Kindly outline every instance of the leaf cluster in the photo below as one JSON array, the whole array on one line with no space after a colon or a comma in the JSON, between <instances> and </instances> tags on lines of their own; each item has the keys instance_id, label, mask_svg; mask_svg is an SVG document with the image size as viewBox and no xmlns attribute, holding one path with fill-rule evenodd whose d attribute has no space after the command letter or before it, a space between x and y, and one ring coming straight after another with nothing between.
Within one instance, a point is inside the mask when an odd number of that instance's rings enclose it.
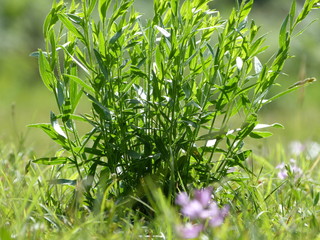
<instances>
[{"instance_id":1,"label":"leaf cluster","mask_svg":"<svg viewBox=\"0 0 320 240\"><path fill-rule=\"evenodd\" d=\"M259 61L259 54L267 49L264 45L265 36L258 36L259 27L252 21L247 21L254 0L243 2L231 12L228 19L222 19L218 11L209 9L207 0L186 0L181 3L177 0L154 0L154 17L146 21L133 8L134 0L83 0L79 3L72 1L69 5L62 1L53 3L52 8L45 21L43 30L47 48L34 53L39 59L40 74L45 85L54 94L59 111L58 115L51 112L49 124L36 124L31 126L41 129L63 149L53 157L36 159L34 162L50 165L72 166L75 170L74 181L59 181L66 184L82 186L86 204L92 209L101 203L107 190L109 197L114 197L127 203L126 196L130 195L145 200L145 182L149 179L156 183L169 198L174 197L176 190L190 186L202 187L226 177L229 167L239 166L249 172L245 160L251 155L251 150L245 150L244 145L246 137L260 138L269 137L271 133L259 130L268 127L279 127L279 124L265 125L258 124L257 114L264 105L278 97L267 98L289 55L290 40L295 28L307 15L318 1L307 1L297 18L294 1L290 13L283 23L279 35L279 48L274 58L264 64ZM75 114L81 97L92 104L91 113ZM76 124L79 120L89 125L92 129L83 135L79 134Z\"/></svg>"}]
</instances>

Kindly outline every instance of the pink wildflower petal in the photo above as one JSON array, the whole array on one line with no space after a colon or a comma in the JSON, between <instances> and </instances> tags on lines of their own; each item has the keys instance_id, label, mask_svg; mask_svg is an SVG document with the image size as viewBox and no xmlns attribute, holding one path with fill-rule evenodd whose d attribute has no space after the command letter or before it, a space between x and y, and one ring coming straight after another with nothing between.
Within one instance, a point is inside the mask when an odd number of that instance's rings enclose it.
<instances>
[{"instance_id":1,"label":"pink wildflower petal","mask_svg":"<svg viewBox=\"0 0 320 240\"><path fill-rule=\"evenodd\" d=\"M208 187L200 190L196 190L194 193L195 199L199 201L202 205L203 207L207 207L209 204L212 198L211 193L212 195L212 190L214 190L210 187Z\"/></svg>"},{"instance_id":2,"label":"pink wildflower petal","mask_svg":"<svg viewBox=\"0 0 320 240\"><path fill-rule=\"evenodd\" d=\"M221 213L224 218L229 214L230 206L229 205L226 205L221 209Z\"/></svg>"},{"instance_id":3,"label":"pink wildflower petal","mask_svg":"<svg viewBox=\"0 0 320 240\"><path fill-rule=\"evenodd\" d=\"M227 171L227 173L233 173L237 171L236 167L230 167Z\"/></svg>"},{"instance_id":4,"label":"pink wildflower petal","mask_svg":"<svg viewBox=\"0 0 320 240\"><path fill-rule=\"evenodd\" d=\"M288 176L287 170L281 170L280 172L279 170L278 177L279 178L283 180L287 178Z\"/></svg>"},{"instance_id":5,"label":"pink wildflower petal","mask_svg":"<svg viewBox=\"0 0 320 240\"><path fill-rule=\"evenodd\" d=\"M205 219L206 219L217 216L218 215L220 210L219 209L217 204L215 203L217 202L212 202L209 206L209 207L203 210L199 215L200 218Z\"/></svg>"},{"instance_id":6,"label":"pink wildflower petal","mask_svg":"<svg viewBox=\"0 0 320 240\"><path fill-rule=\"evenodd\" d=\"M182 192L178 194L176 198L176 202L175 200L176 204L177 204L181 206L183 206L187 205L190 201L190 200L186 192Z\"/></svg>"},{"instance_id":7,"label":"pink wildflower petal","mask_svg":"<svg viewBox=\"0 0 320 240\"><path fill-rule=\"evenodd\" d=\"M203 225L199 224L191 225L193 224L189 223L184 226L178 226L177 229L178 235L183 238L188 239L197 238L202 230L203 229Z\"/></svg>"},{"instance_id":8,"label":"pink wildflower petal","mask_svg":"<svg viewBox=\"0 0 320 240\"><path fill-rule=\"evenodd\" d=\"M276 167L276 169L282 169L280 170L285 169L285 163L280 163L282 164L278 164Z\"/></svg>"},{"instance_id":9,"label":"pink wildflower petal","mask_svg":"<svg viewBox=\"0 0 320 240\"><path fill-rule=\"evenodd\" d=\"M212 227L216 227L222 225L223 221L224 221L224 217L220 214L216 216L211 218L209 221L209 225Z\"/></svg>"},{"instance_id":10,"label":"pink wildflower petal","mask_svg":"<svg viewBox=\"0 0 320 240\"><path fill-rule=\"evenodd\" d=\"M295 165L291 168L293 173L298 174L302 174L302 169L298 167Z\"/></svg>"},{"instance_id":11,"label":"pink wildflower petal","mask_svg":"<svg viewBox=\"0 0 320 240\"><path fill-rule=\"evenodd\" d=\"M209 221L209 225L213 227L216 227L222 225L222 222L223 224L225 218L229 212L229 208L231 208L227 205L222 208L223 209L218 209L218 211L216 211L216 214L211 215L211 217Z\"/></svg>"},{"instance_id":12,"label":"pink wildflower petal","mask_svg":"<svg viewBox=\"0 0 320 240\"><path fill-rule=\"evenodd\" d=\"M290 162L291 164L295 164L296 160L292 158L291 157Z\"/></svg>"},{"instance_id":13,"label":"pink wildflower petal","mask_svg":"<svg viewBox=\"0 0 320 240\"><path fill-rule=\"evenodd\" d=\"M203 207L201 203L199 201L195 200L191 200L188 204L184 205L182 209L181 210L182 214L186 216L191 218L192 219L198 218L202 211L203 211Z\"/></svg>"}]
</instances>

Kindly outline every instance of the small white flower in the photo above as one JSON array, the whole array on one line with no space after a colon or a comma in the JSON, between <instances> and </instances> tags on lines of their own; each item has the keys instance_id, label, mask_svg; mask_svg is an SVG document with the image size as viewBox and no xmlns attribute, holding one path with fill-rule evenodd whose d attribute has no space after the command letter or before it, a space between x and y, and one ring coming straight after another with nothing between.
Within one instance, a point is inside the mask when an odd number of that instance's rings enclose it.
<instances>
[{"instance_id":1,"label":"small white flower","mask_svg":"<svg viewBox=\"0 0 320 240\"><path fill-rule=\"evenodd\" d=\"M320 144L316 142L310 142L308 143L307 144L307 155L309 159L314 159L318 157L320 153Z\"/></svg>"},{"instance_id":2,"label":"small white flower","mask_svg":"<svg viewBox=\"0 0 320 240\"><path fill-rule=\"evenodd\" d=\"M296 155L294 156L298 156L302 154L305 149L305 145L303 144L299 141L292 141L289 145L289 147L291 154Z\"/></svg>"}]
</instances>

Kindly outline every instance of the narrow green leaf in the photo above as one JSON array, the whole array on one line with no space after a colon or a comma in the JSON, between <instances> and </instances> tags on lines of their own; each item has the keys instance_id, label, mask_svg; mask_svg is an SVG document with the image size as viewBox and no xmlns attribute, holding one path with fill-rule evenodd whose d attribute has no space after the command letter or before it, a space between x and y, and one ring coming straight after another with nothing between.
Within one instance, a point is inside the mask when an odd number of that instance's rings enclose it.
<instances>
[{"instance_id":1,"label":"narrow green leaf","mask_svg":"<svg viewBox=\"0 0 320 240\"><path fill-rule=\"evenodd\" d=\"M134 0L128 0L130 1L122 2L122 3L119 8L114 9L114 13L111 18L111 22L113 22L119 17L125 14L130 6L133 4Z\"/></svg>"},{"instance_id":2,"label":"narrow green leaf","mask_svg":"<svg viewBox=\"0 0 320 240\"><path fill-rule=\"evenodd\" d=\"M47 165L56 165L65 164L71 161L70 160L70 159L66 157L42 157L44 158L39 158L32 161L35 163Z\"/></svg>"},{"instance_id":3,"label":"narrow green leaf","mask_svg":"<svg viewBox=\"0 0 320 240\"><path fill-rule=\"evenodd\" d=\"M93 88L89 85L83 81L83 80L76 76L67 74L65 74L63 75L67 77L71 80L75 82L85 89L87 91L94 92L94 88Z\"/></svg>"},{"instance_id":4,"label":"narrow green leaf","mask_svg":"<svg viewBox=\"0 0 320 240\"><path fill-rule=\"evenodd\" d=\"M219 132L214 132L202 135L198 137L198 140L211 140L216 139L218 140L223 138L227 133L223 131L217 131Z\"/></svg>"},{"instance_id":5,"label":"narrow green leaf","mask_svg":"<svg viewBox=\"0 0 320 240\"><path fill-rule=\"evenodd\" d=\"M71 21L77 24L81 24L83 20L84 19L74 14L66 14Z\"/></svg>"},{"instance_id":6,"label":"narrow green leaf","mask_svg":"<svg viewBox=\"0 0 320 240\"><path fill-rule=\"evenodd\" d=\"M265 202L274 192L275 192L283 185L288 181L283 181L280 185L274 188L264 199Z\"/></svg>"},{"instance_id":7,"label":"narrow green leaf","mask_svg":"<svg viewBox=\"0 0 320 240\"><path fill-rule=\"evenodd\" d=\"M128 150L128 156L135 160L137 160L141 158L141 154L140 154L137 152L132 150Z\"/></svg>"},{"instance_id":8,"label":"narrow green leaf","mask_svg":"<svg viewBox=\"0 0 320 240\"><path fill-rule=\"evenodd\" d=\"M248 1L242 1L241 6L241 10L239 18L238 22L239 21L243 21L249 14L252 8L254 0L250 0Z\"/></svg>"},{"instance_id":9,"label":"narrow green leaf","mask_svg":"<svg viewBox=\"0 0 320 240\"><path fill-rule=\"evenodd\" d=\"M64 87L62 82L57 82L56 93L57 91L57 100L59 108L61 108L63 105L65 101L64 94Z\"/></svg>"},{"instance_id":10,"label":"narrow green leaf","mask_svg":"<svg viewBox=\"0 0 320 240\"><path fill-rule=\"evenodd\" d=\"M313 206L316 206L318 204L320 197L320 192L318 192L315 197L313 202Z\"/></svg>"},{"instance_id":11,"label":"narrow green leaf","mask_svg":"<svg viewBox=\"0 0 320 240\"><path fill-rule=\"evenodd\" d=\"M310 1L305 1L303 7L298 16L296 20L295 25L299 24L301 21L305 19L314 6L315 1L313 0L308 0Z\"/></svg>"},{"instance_id":12,"label":"narrow green leaf","mask_svg":"<svg viewBox=\"0 0 320 240\"><path fill-rule=\"evenodd\" d=\"M264 104L270 103L271 102L275 100L280 97L282 97L282 96L287 94L296 90L299 86L297 86L292 88L291 88L279 93L280 94L277 94L269 99L264 100Z\"/></svg>"},{"instance_id":13,"label":"narrow green leaf","mask_svg":"<svg viewBox=\"0 0 320 240\"><path fill-rule=\"evenodd\" d=\"M246 160L250 155L252 152L252 150L247 150L245 151L244 151L235 155L234 158L236 161L237 162L242 162Z\"/></svg>"},{"instance_id":14,"label":"narrow green leaf","mask_svg":"<svg viewBox=\"0 0 320 240\"><path fill-rule=\"evenodd\" d=\"M132 78L130 81L123 85L121 86L123 87L122 90L123 93L127 93L128 91L132 86L134 84L136 80L135 78Z\"/></svg>"},{"instance_id":15,"label":"narrow green leaf","mask_svg":"<svg viewBox=\"0 0 320 240\"><path fill-rule=\"evenodd\" d=\"M50 12L46 17L43 26L43 30L44 38L47 39L48 35L49 32L56 23L58 20L57 13L61 11L64 7L64 5L63 1L60 1L57 5L56 1L54 1L52 7L52 8Z\"/></svg>"},{"instance_id":16,"label":"narrow green leaf","mask_svg":"<svg viewBox=\"0 0 320 240\"><path fill-rule=\"evenodd\" d=\"M171 9L171 13L172 13L174 17L178 17L178 1L174 0L171 0L170 3Z\"/></svg>"},{"instance_id":17,"label":"narrow green leaf","mask_svg":"<svg viewBox=\"0 0 320 240\"><path fill-rule=\"evenodd\" d=\"M123 30L122 29L117 32L116 33L110 40L109 42L110 44L114 44L122 35L123 34Z\"/></svg>"},{"instance_id":18,"label":"narrow green leaf","mask_svg":"<svg viewBox=\"0 0 320 240\"><path fill-rule=\"evenodd\" d=\"M290 25L290 30L293 31L294 27L295 27L294 22L296 10L296 0L294 0L293 2L292 0L292 4L291 6L289 15Z\"/></svg>"},{"instance_id":19,"label":"narrow green leaf","mask_svg":"<svg viewBox=\"0 0 320 240\"><path fill-rule=\"evenodd\" d=\"M29 127L33 127L42 129L49 137L65 149L68 150L70 150L70 148L68 145L67 139L62 135L57 133L51 124L41 123L39 124L32 124L27 126Z\"/></svg>"},{"instance_id":20,"label":"narrow green leaf","mask_svg":"<svg viewBox=\"0 0 320 240\"><path fill-rule=\"evenodd\" d=\"M168 31L161 27L156 25L155 28L162 34L167 38L169 38L171 35Z\"/></svg>"},{"instance_id":21,"label":"narrow green leaf","mask_svg":"<svg viewBox=\"0 0 320 240\"><path fill-rule=\"evenodd\" d=\"M75 106L74 108L72 107L70 99L66 99L63 106L62 107L62 115L61 120L62 118L63 123L65 123L69 124L71 122L68 122L72 113L73 113ZM77 100L78 99L74 100L77 101Z\"/></svg>"},{"instance_id":22,"label":"narrow green leaf","mask_svg":"<svg viewBox=\"0 0 320 240\"><path fill-rule=\"evenodd\" d=\"M86 153L93 154L97 156L103 156L104 154L101 150L93 148L86 147L82 150Z\"/></svg>"},{"instance_id":23,"label":"narrow green leaf","mask_svg":"<svg viewBox=\"0 0 320 240\"><path fill-rule=\"evenodd\" d=\"M58 185L62 185L75 186L77 182L77 180L63 179L52 179L54 180L49 180L49 184Z\"/></svg>"},{"instance_id":24,"label":"narrow green leaf","mask_svg":"<svg viewBox=\"0 0 320 240\"><path fill-rule=\"evenodd\" d=\"M306 25L300 30L296 33L295 32L294 37L297 37L304 33L311 25L319 20L320 19L315 19L313 20Z\"/></svg>"},{"instance_id":25,"label":"narrow green leaf","mask_svg":"<svg viewBox=\"0 0 320 240\"><path fill-rule=\"evenodd\" d=\"M29 56L32 57L39 58L40 54L40 52L38 51L37 51L30 53Z\"/></svg>"},{"instance_id":26,"label":"narrow green leaf","mask_svg":"<svg viewBox=\"0 0 320 240\"><path fill-rule=\"evenodd\" d=\"M98 0L90 0L89 2L89 6L87 10L87 13L85 13L89 16L90 16L95 8L97 1Z\"/></svg>"},{"instance_id":27,"label":"narrow green leaf","mask_svg":"<svg viewBox=\"0 0 320 240\"><path fill-rule=\"evenodd\" d=\"M101 21L104 23L105 22L106 18L107 11L112 0L99 0L98 8Z\"/></svg>"},{"instance_id":28,"label":"narrow green leaf","mask_svg":"<svg viewBox=\"0 0 320 240\"><path fill-rule=\"evenodd\" d=\"M145 101L147 100L147 96L143 88L140 86L136 84L133 84L133 86L137 93L140 99L144 100Z\"/></svg>"},{"instance_id":29,"label":"narrow green leaf","mask_svg":"<svg viewBox=\"0 0 320 240\"><path fill-rule=\"evenodd\" d=\"M241 21L236 30L238 32L239 32L245 28L247 24L248 20L248 19L246 16L243 21Z\"/></svg>"},{"instance_id":30,"label":"narrow green leaf","mask_svg":"<svg viewBox=\"0 0 320 240\"><path fill-rule=\"evenodd\" d=\"M39 51L39 69L41 78L46 87L51 91L53 91L53 87L56 80L52 70L48 61L44 53L40 50Z\"/></svg>"},{"instance_id":31,"label":"narrow green leaf","mask_svg":"<svg viewBox=\"0 0 320 240\"><path fill-rule=\"evenodd\" d=\"M86 74L89 75L90 75L90 73L88 69L79 61L71 54L70 53L65 47L64 45L61 45L60 48L63 49L68 56L82 69L83 69Z\"/></svg>"},{"instance_id":32,"label":"narrow green leaf","mask_svg":"<svg viewBox=\"0 0 320 240\"><path fill-rule=\"evenodd\" d=\"M254 130L268 128L270 127L281 128L283 129L285 127L279 123L274 123L272 124L257 124L254 129Z\"/></svg>"},{"instance_id":33,"label":"narrow green leaf","mask_svg":"<svg viewBox=\"0 0 320 240\"><path fill-rule=\"evenodd\" d=\"M259 59L255 56L253 59L254 69L255 73L258 74L261 72L263 67Z\"/></svg>"},{"instance_id":34,"label":"narrow green leaf","mask_svg":"<svg viewBox=\"0 0 320 240\"><path fill-rule=\"evenodd\" d=\"M247 119L245 123L241 126L241 129L238 134L237 138L242 139L243 139L252 132L257 123L257 115L255 114L251 114Z\"/></svg>"},{"instance_id":35,"label":"narrow green leaf","mask_svg":"<svg viewBox=\"0 0 320 240\"><path fill-rule=\"evenodd\" d=\"M131 74L133 75L137 75L145 79L147 78L147 76L143 71L136 67L132 66L131 65L130 70Z\"/></svg>"},{"instance_id":36,"label":"narrow green leaf","mask_svg":"<svg viewBox=\"0 0 320 240\"><path fill-rule=\"evenodd\" d=\"M314 3L314 6L313 4L312 9L320 9L320 2L316 3Z\"/></svg>"},{"instance_id":37,"label":"narrow green leaf","mask_svg":"<svg viewBox=\"0 0 320 240\"><path fill-rule=\"evenodd\" d=\"M96 98L89 94L90 93L85 92L86 96L95 104L93 105L97 111L103 113L103 116L105 120L111 120L111 113L109 109L101 104Z\"/></svg>"},{"instance_id":38,"label":"narrow green leaf","mask_svg":"<svg viewBox=\"0 0 320 240\"><path fill-rule=\"evenodd\" d=\"M56 132L57 133L65 138L67 138L66 134L64 132L60 126L58 122L57 118L53 112L51 110L50 115L51 124L53 128Z\"/></svg>"},{"instance_id":39,"label":"narrow green leaf","mask_svg":"<svg viewBox=\"0 0 320 240\"><path fill-rule=\"evenodd\" d=\"M249 136L256 139L266 138L271 136L274 134L270 132L262 132L254 131L250 133Z\"/></svg>"},{"instance_id":40,"label":"narrow green leaf","mask_svg":"<svg viewBox=\"0 0 320 240\"><path fill-rule=\"evenodd\" d=\"M287 28L289 17L289 16L288 14L282 24L279 35L279 44L280 48L284 47L286 46L287 38Z\"/></svg>"},{"instance_id":41,"label":"narrow green leaf","mask_svg":"<svg viewBox=\"0 0 320 240\"><path fill-rule=\"evenodd\" d=\"M107 81L109 78L109 72L102 59L102 57L98 51L94 49L94 53L98 62L99 67L105 78Z\"/></svg>"},{"instance_id":42,"label":"narrow green leaf","mask_svg":"<svg viewBox=\"0 0 320 240\"><path fill-rule=\"evenodd\" d=\"M59 20L65 25L67 29L71 32L80 40L84 42L85 42L84 38L82 34L72 23L68 18L69 17L65 14L59 13L58 16Z\"/></svg>"}]
</instances>

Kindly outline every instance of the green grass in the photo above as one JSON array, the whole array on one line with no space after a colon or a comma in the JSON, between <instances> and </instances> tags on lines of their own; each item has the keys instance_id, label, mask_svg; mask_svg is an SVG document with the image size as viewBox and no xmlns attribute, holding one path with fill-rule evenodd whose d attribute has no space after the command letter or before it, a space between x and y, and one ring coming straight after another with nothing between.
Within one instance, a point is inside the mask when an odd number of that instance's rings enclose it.
<instances>
[{"instance_id":1,"label":"green grass","mask_svg":"<svg viewBox=\"0 0 320 240\"><path fill-rule=\"evenodd\" d=\"M178 207L170 206L161 193L155 190L153 198L157 201L157 205L151 207L155 211L156 217L152 220L138 219L137 214L129 209L118 211L122 207L117 206L115 199L110 199L104 203L108 210L104 216L93 214L89 211L76 209L71 205L66 206L69 201L68 197L75 187L66 186L64 187L50 186L47 181L53 175L58 174L57 170L49 167L42 168L32 163L26 175L25 168L30 158L29 153L25 150L19 151L13 146L1 144L0 167L1 176L0 181L0 206L1 224L0 239L151 239L147 235L159 236L163 235L167 239L178 239L174 234L174 224L179 224L178 213ZM289 163L289 159L294 156L286 152L287 146L279 145L277 149L270 150L268 157L254 156L248 160L247 165L254 167L256 176L249 175L242 171L238 170L214 185L214 191L215 199L221 203L228 203L231 207L230 213L222 226L214 229L209 239L316 239L319 231L319 213L320 177L317 170L319 158L306 159L307 151L295 157L297 165L304 171L300 179L295 179L293 176L281 181L277 176L278 171L274 168L281 162ZM49 204L50 197L59 196L58 202ZM68 208L68 213L61 214L61 208Z\"/></svg>"}]
</instances>

